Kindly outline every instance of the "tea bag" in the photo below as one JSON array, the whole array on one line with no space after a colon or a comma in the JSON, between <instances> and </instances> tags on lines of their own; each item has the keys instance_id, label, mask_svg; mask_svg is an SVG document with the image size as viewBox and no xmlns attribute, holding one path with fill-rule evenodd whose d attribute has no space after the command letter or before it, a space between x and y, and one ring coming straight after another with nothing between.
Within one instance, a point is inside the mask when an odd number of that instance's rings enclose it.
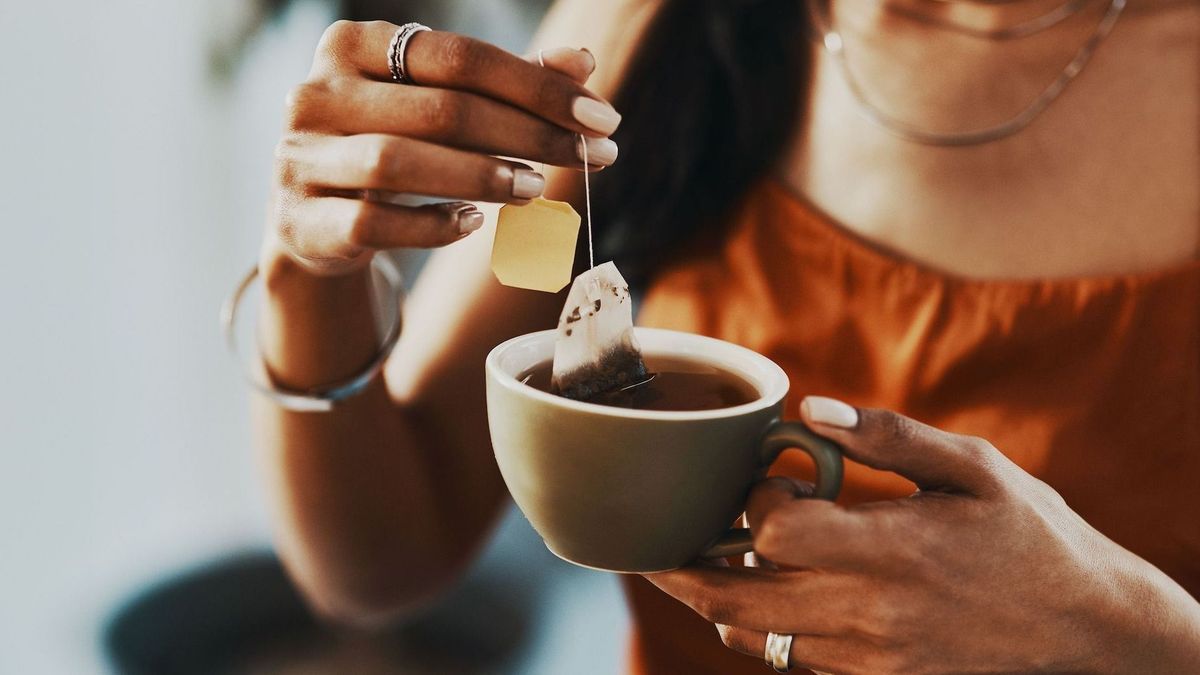
<instances>
[{"instance_id":1,"label":"tea bag","mask_svg":"<svg viewBox=\"0 0 1200 675\"><path fill-rule=\"evenodd\" d=\"M583 272L573 282L558 324L552 370L551 389L564 397L581 400L590 400L646 382L649 377L632 325L632 304L628 285L614 264L608 262Z\"/></svg>"}]
</instances>

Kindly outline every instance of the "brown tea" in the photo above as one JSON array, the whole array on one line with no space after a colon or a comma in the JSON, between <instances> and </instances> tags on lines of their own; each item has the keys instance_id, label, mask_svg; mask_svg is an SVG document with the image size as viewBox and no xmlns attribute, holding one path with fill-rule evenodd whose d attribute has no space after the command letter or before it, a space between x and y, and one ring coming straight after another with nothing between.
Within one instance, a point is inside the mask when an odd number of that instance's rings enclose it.
<instances>
[{"instance_id":1,"label":"brown tea","mask_svg":"<svg viewBox=\"0 0 1200 675\"><path fill-rule=\"evenodd\" d=\"M710 410L737 406L759 399L759 393L753 385L737 375L710 364L683 358L646 356L646 367L654 376L646 383L603 394L587 401L604 405L645 410L679 411ZM551 387L552 364L548 360L525 373L518 379L537 389L557 394Z\"/></svg>"}]
</instances>

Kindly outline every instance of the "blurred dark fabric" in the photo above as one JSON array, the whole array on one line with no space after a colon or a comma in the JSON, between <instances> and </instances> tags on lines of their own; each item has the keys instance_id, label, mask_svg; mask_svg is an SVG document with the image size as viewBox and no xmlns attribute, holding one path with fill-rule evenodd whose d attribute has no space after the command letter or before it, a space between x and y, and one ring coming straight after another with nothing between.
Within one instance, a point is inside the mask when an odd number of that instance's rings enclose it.
<instances>
[{"instance_id":1,"label":"blurred dark fabric","mask_svg":"<svg viewBox=\"0 0 1200 675\"><path fill-rule=\"evenodd\" d=\"M229 675L353 673L367 675L442 673L514 673L529 631L531 609L528 599L507 591L502 578L473 577L428 611L385 630L368 632L333 627L319 622L301 601L276 557L268 552L247 552L192 569L156 584L133 597L111 615L102 633L103 648L114 671L122 675Z\"/></svg>"}]
</instances>

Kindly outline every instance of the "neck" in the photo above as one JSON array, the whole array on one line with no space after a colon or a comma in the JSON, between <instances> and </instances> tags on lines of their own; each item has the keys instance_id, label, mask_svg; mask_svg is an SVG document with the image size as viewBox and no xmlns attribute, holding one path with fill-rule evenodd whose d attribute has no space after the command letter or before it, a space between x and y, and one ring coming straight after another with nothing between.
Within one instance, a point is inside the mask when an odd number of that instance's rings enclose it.
<instances>
[{"instance_id":1,"label":"neck","mask_svg":"<svg viewBox=\"0 0 1200 675\"><path fill-rule=\"evenodd\" d=\"M1200 242L1200 132L1200 100L1195 85L1200 76L1200 4L1189 2L1148 9L1131 5L1086 67L1055 102L1025 128L999 141L962 147L933 147L898 138L865 119L830 56L817 48L809 108L783 170L788 182L828 213L862 235L929 264L961 274L1001 277L1106 274L1153 269L1193 258ZM944 132L973 130L1009 120L1038 96L1060 73L1095 29L1109 5L1108 0L1089 0L1082 10L1050 28L1020 39L988 40L956 32L888 10L880 0L832 0L832 24L843 36L847 64L870 102L891 117L925 130ZM998 28L1054 8L1056 0L998 4L951 5L935 0L887 0L914 11L952 11L976 28Z\"/></svg>"},{"instance_id":2,"label":"neck","mask_svg":"<svg viewBox=\"0 0 1200 675\"><path fill-rule=\"evenodd\" d=\"M846 73L844 79L858 87L867 105L897 123L937 134L985 129L1009 121L1038 100L1049 85L1062 77L1065 65L1087 55L1087 46L1099 39L1114 20L1124 0L1068 0L1069 6L1058 0L1028 0L992 5L932 0L840 0L829 10L821 11L814 0L809 0L820 27L837 34L834 44L841 44ZM1015 28L1025 37L993 40L982 36ZM1029 20L1047 16L1057 12L1058 21L1037 27ZM1030 26L1031 34L1021 26Z\"/></svg>"}]
</instances>

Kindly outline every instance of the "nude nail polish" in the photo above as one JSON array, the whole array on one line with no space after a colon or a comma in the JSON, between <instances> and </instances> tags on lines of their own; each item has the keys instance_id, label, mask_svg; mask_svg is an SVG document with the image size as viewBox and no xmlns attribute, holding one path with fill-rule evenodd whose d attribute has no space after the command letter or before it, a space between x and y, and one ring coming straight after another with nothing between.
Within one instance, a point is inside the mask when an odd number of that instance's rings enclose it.
<instances>
[{"instance_id":1,"label":"nude nail polish","mask_svg":"<svg viewBox=\"0 0 1200 675\"><path fill-rule=\"evenodd\" d=\"M587 154L586 160L592 165L608 166L614 163L618 155L618 146L611 139L584 137L583 142L577 140L576 147L578 158L584 160L584 154L581 144L586 144Z\"/></svg>"},{"instance_id":2,"label":"nude nail polish","mask_svg":"<svg viewBox=\"0 0 1200 675\"><path fill-rule=\"evenodd\" d=\"M473 210L460 214L458 221L460 233L464 235L477 230L484 224L485 217L483 213L477 210Z\"/></svg>"},{"instance_id":3,"label":"nude nail polish","mask_svg":"<svg viewBox=\"0 0 1200 675\"><path fill-rule=\"evenodd\" d=\"M615 131L621 120L621 116L611 105L599 100L584 96L576 97L572 107L572 114L579 123L599 133L608 135Z\"/></svg>"},{"instance_id":4,"label":"nude nail polish","mask_svg":"<svg viewBox=\"0 0 1200 675\"><path fill-rule=\"evenodd\" d=\"M858 423L858 413L855 408L841 401L831 398L819 396L806 396L801 403L802 414L805 419L811 423L846 429L854 429Z\"/></svg>"},{"instance_id":5,"label":"nude nail polish","mask_svg":"<svg viewBox=\"0 0 1200 675\"><path fill-rule=\"evenodd\" d=\"M543 193L545 185L545 179L541 174L531 170L523 169L515 169L513 172L512 197L520 199L530 199L539 196Z\"/></svg>"},{"instance_id":6,"label":"nude nail polish","mask_svg":"<svg viewBox=\"0 0 1200 675\"><path fill-rule=\"evenodd\" d=\"M593 74L597 66L594 54L586 47L582 47L578 50L581 52L587 54L591 61L591 64L588 72Z\"/></svg>"}]
</instances>

